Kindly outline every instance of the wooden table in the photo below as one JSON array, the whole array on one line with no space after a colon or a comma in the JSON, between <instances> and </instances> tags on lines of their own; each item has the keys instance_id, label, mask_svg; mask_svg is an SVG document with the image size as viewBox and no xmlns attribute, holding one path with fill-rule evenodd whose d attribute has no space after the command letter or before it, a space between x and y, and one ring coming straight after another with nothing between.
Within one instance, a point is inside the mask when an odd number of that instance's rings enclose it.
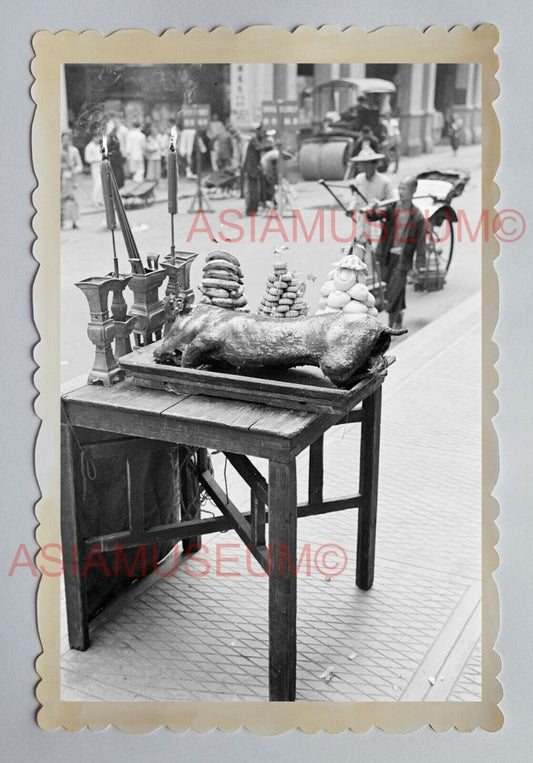
<instances>
[{"instance_id":1,"label":"wooden table","mask_svg":"<svg viewBox=\"0 0 533 763\"><path fill-rule=\"evenodd\" d=\"M61 486L62 542L64 550L66 601L70 647L84 651L89 645L88 612L84 577L81 573L84 558L95 545L102 551L111 551L118 543L124 548L171 540L175 541L233 528L269 575L269 695L271 701L294 701L296 686L296 596L297 578L287 561L288 557L296 564L297 518L358 507L358 519L356 584L366 591L373 582L378 476L382 376L361 382L354 409L346 415L293 411L257 404L196 395L177 395L164 391L140 389L127 380L108 388L76 380L63 389L61 434L62 456ZM223 515L202 519L198 516L169 525L145 529L143 518L131 511L129 531L98 537L82 537L80 526L81 501L79 436L83 429L132 437L221 450L251 488L251 512L242 514L212 477L204 458L200 458L198 479ZM323 501L323 435L332 425L358 421L361 425L359 490L346 497ZM309 446L309 502L297 506L295 457ZM247 456L263 457L269 460L268 484ZM265 540L265 524L269 526L268 547ZM74 552L78 562L72 565Z\"/></svg>"}]
</instances>

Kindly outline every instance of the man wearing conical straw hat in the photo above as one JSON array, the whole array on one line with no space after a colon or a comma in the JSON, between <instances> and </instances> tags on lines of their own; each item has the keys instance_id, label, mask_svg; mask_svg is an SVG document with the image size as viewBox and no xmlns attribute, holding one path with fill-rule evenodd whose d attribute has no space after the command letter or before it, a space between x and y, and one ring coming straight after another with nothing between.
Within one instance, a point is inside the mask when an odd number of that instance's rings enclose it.
<instances>
[{"instance_id":1,"label":"man wearing conical straw hat","mask_svg":"<svg viewBox=\"0 0 533 763\"><path fill-rule=\"evenodd\" d=\"M391 187L388 177L377 170L377 164L379 160L385 158L383 154L376 153L371 146L365 146L356 157L349 161L357 162L360 171L350 183L353 193L349 209L357 211L356 228L356 235L358 240L376 243L371 241L372 230L362 213L365 207L374 206L378 203L392 197Z\"/></svg>"}]
</instances>

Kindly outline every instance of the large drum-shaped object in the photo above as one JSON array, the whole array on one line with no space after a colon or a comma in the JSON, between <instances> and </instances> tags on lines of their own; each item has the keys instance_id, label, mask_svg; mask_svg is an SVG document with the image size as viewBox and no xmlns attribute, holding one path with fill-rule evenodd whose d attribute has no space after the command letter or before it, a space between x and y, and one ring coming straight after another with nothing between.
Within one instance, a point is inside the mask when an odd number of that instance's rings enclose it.
<instances>
[{"instance_id":1,"label":"large drum-shaped object","mask_svg":"<svg viewBox=\"0 0 533 763\"><path fill-rule=\"evenodd\" d=\"M322 143L317 140L310 139L302 143L299 153L299 167L303 180L315 180L320 179L319 168L319 160Z\"/></svg>"},{"instance_id":2,"label":"large drum-shaped object","mask_svg":"<svg viewBox=\"0 0 533 763\"><path fill-rule=\"evenodd\" d=\"M326 140L318 138L305 141L300 148L299 163L300 171L304 180L338 180L344 177L347 162L352 153L354 142L350 137L332 137Z\"/></svg>"}]
</instances>

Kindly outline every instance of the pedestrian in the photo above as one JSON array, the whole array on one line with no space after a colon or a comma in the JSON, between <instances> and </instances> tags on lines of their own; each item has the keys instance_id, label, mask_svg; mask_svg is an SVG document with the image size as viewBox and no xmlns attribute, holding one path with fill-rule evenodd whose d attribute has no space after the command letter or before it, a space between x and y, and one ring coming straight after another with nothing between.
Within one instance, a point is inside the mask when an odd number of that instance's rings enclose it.
<instances>
[{"instance_id":1,"label":"pedestrian","mask_svg":"<svg viewBox=\"0 0 533 763\"><path fill-rule=\"evenodd\" d=\"M242 137L234 125L230 123L227 126L227 130L231 136L232 144L232 159L231 168L239 171L242 163L243 155Z\"/></svg>"},{"instance_id":2,"label":"pedestrian","mask_svg":"<svg viewBox=\"0 0 533 763\"><path fill-rule=\"evenodd\" d=\"M354 147L353 156L357 157L363 150L371 148L376 154L379 150L379 141L369 125L363 125L362 127L360 136L357 140Z\"/></svg>"},{"instance_id":3,"label":"pedestrian","mask_svg":"<svg viewBox=\"0 0 533 763\"><path fill-rule=\"evenodd\" d=\"M83 164L78 150L72 143L72 134L69 129L61 134L61 227L64 228L66 222L71 220L71 227L74 229L78 227L79 207L75 191L77 186L75 177L83 171Z\"/></svg>"},{"instance_id":4,"label":"pedestrian","mask_svg":"<svg viewBox=\"0 0 533 763\"><path fill-rule=\"evenodd\" d=\"M372 148L364 148L355 159L359 172L350 184L353 193L349 208L351 215L355 210L357 214L356 225L357 239L372 244L372 237L376 230L369 223L363 211L370 206L374 206L378 203L392 198L392 192L388 177L377 170L378 161L384 158L383 154L376 153Z\"/></svg>"},{"instance_id":5,"label":"pedestrian","mask_svg":"<svg viewBox=\"0 0 533 763\"><path fill-rule=\"evenodd\" d=\"M275 146L263 152L260 161L262 176L262 199L266 206L271 202L275 209L277 207L276 194L278 183L278 173L279 147Z\"/></svg>"},{"instance_id":6,"label":"pedestrian","mask_svg":"<svg viewBox=\"0 0 533 763\"><path fill-rule=\"evenodd\" d=\"M454 155L456 154L459 146L460 138L462 127L462 120L452 113L450 118L449 131L448 129L449 135L451 148Z\"/></svg>"},{"instance_id":7,"label":"pedestrian","mask_svg":"<svg viewBox=\"0 0 533 763\"><path fill-rule=\"evenodd\" d=\"M408 175L401 182L398 189L399 199L382 208L374 208L367 211L367 215L370 220L380 220L381 234L376 250L381 266L381 271L386 284L386 309L389 315L389 326L393 328L401 328L403 323L403 312L407 306L405 301L407 274L413 267L418 268L424 266L426 251L426 223L421 210L412 203L417 186L417 179Z\"/></svg>"},{"instance_id":8,"label":"pedestrian","mask_svg":"<svg viewBox=\"0 0 533 763\"><path fill-rule=\"evenodd\" d=\"M206 136L211 147L210 154L212 171L224 168L218 166L218 159L217 152L218 154L217 140L219 136L224 130L224 125L219 116L218 113L214 113L206 132Z\"/></svg>"},{"instance_id":9,"label":"pedestrian","mask_svg":"<svg viewBox=\"0 0 533 763\"><path fill-rule=\"evenodd\" d=\"M187 178L191 178L195 177L196 169L193 164L193 154L196 132L195 127L183 127L179 133L178 148L178 152L182 163L185 162L185 174Z\"/></svg>"},{"instance_id":10,"label":"pedestrian","mask_svg":"<svg viewBox=\"0 0 533 763\"><path fill-rule=\"evenodd\" d=\"M94 206L100 208L104 206L101 177L100 166L102 157L101 150L100 135L95 131L90 141L85 147L84 152L84 159L90 168L92 180L92 199Z\"/></svg>"},{"instance_id":11,"label":"pedestrian","mask_svg":"<svg viewBox=\"0 0 533 763\"><path fill-rule=\"evenodd\" d=\"M147 163L146 168L146 179L158 182L161 177L161 159L162 137L156 124L152 123L149 129L149 133L146 139L146 146L145 151Z\"/></svg>"},{"instance_id":12,"label":"pedestrian","mask_svg":"<svg viewBox=\"0 0 533 763\"><path fill-rule=\"evenodd\" d=\"M233 140L231 135L227 128L224 125L222 129L218 134L215 140L214 152L217 170L227 170L232 165L233 153Z\"/></svg>"},{"instance_id":13,"label":"pedestrian","mask_svg":"<svg viewBox=\"0 0 533 763\"><path fill-rule=\"evenodd\" d=\"M257 213L258 208L261 197L261 170L260 161L262 152L268 147L265 142L266 133L262 125L256 127L255 132L248 144L243 165L245 206L245 214L249 216Z\"/></svg>"},{"instance_id":14,"label":"pedestrian","mask_svg":"<svg viewBox=\"0 0 533 763\"><path fill-rule=\"evenodd\" d=\"M122 152L117 126L113 124L110 131L107 136L107 157L113 171L117 185L119 189L123 187L125 182L124 163L124 156Z\"/></svg>"},{"instance_id":15,"label":"pedestrian","mask_svg":"<svg viewBox=\"0 0 533 763\"><path fill-rule=\"evenodd\" d=\"M210 141L205 130L196 130L191 155L191 163L195 176L199 175L204 175L212 170L211 145Z\"/></svg>"},{"instance_id":16,"label":"pedestrian","mask_svg":"<svg viewBox=\"0 0 533 763\"><path fill-rule=\"evenodd\" d=\"M130 172L134 182L140 182L144 179L145 171L145 166L144 161L145 157L146 137L140 128L140 122L135 121L126 138L126 157L128 161Z\"/></svg>"}]
</instances>

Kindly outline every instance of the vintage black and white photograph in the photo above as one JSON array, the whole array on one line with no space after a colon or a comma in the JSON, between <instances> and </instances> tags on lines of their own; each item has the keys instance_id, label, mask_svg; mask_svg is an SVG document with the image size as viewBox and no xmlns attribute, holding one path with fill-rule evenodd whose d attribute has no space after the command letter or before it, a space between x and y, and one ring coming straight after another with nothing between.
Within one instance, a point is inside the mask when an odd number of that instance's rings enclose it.
<instances>
[{"instance_id":1,"label":"vintage black and white photograph","mask_svg":"<svg viewBox=\"0 0 533 763\"><path fill-rule=\"evenodd\" d=\"M291 729L276 713L321 701L323 721L309 710L309 728L336 729L331 709L361 704L361 729L379 721L381 728L406 730L418 722L491 727L498 724L494 670L485 668L494 643L487 548L491 473L487 450L486 310L495 224L484 184L491 177L486 142L496 134L489 105L490 72L474 44L467 57L450 48L409 62L395 45L397 64L374 54L325 60L324 45L302 47L298 63L264 63L232 51L223 63L206 52L205 60L123 54L118 38L112 56L89 56L81 52L62 56L56 83L57 115L44 124L37 90L37 136L57 124L53 234L60 253L51 270L41 251L43 300L57 298L56 393L57 470L58 530L40 536L43 588L59 616L53 647L57 674L51 683L44 670L42 726L113 723L131 729L108 708L124 706L141 723L136 707L167 707L159 722L205 730L201 707L252 708L248 728ZM191 706L197 721L171 709ZM43 629L44 658L50 660L50 642ZM270 721L254 711L269 702Z\"/></svg>"},{"instance_id":2,"label":"vintage black and white photograph","mask_svg":"<svg viewBox=\"0 0 533 763\"><path fill-rule=\"evenodd\" d=\"M481 64L247 63L243 64L65 64L61 76L61 364L63 610L60 695L63 700L332 701L481 701L481 259L484 224L481 205Z\"/></svg>"}]
</instances>

